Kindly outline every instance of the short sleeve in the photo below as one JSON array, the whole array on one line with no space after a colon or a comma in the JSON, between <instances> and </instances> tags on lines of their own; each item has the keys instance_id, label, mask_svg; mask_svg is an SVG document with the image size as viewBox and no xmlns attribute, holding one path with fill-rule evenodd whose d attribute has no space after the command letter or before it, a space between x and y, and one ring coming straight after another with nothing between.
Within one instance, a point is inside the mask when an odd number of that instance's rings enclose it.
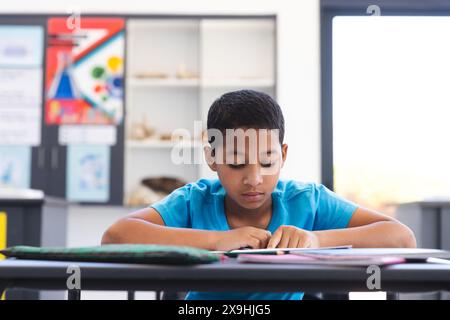
<instances>
[{"instance_id":1,"label":"short sleeve","mask_svg":"<svg viewBox=\"0 0 450 320\"><path fill-rule=\"evenodd\" d=\"M191 185L189 184L175 190L170 194L163 199L151 205L150 207L156 210L161 216L166 226L171 227L187 228L190 227L190 201Z\"/></svg>"},{"instance_id":2,"label":"short sleeve","mask_svg":"<svg viewBox=\"0 0 450 320\"><path fill-rule=\"evenodd\" d=\"M353 214L357 208L357 205L349 201L342 198L322 185L314 185L313 194L316 207L314 226L314 230L318 230L339 229L347 227Z\"/></svg>"}]
</instances>

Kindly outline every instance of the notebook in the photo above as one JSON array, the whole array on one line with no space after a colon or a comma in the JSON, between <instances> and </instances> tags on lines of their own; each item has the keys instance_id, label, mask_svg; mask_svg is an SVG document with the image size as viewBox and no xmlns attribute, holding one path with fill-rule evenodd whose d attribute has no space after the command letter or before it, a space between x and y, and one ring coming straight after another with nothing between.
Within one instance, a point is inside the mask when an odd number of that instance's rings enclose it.
<instances>
[{"instance_id":1,"label":"notebook","mask_svg":"<svg viewBox=\"0 0 450 320\"><path fill-rule=\"evenodd\" d=\"M303 252L329 250L333 251L343 249L349 249L353 247L350 245L345 245L343 246L324 247L318 248L288 248L254 249L248 248L244 249L239 249L227 251L212 251L212 253L225 255L229 257L236 257L242 254L253 254L274 255L285 254L289 253L298 252Z\"/></svg>"},{"instance_id":2,"label":"notebook","mask_svg":"<svg viewBox=\"0 0 450 320\"><path fill-rule=\"evenodd\" d=\"M303 251L292 251L286 254L269 255L257 254L239 254L237 261L245 263L270 263L293 264L339 265L346 266L361 266L378 265L380 266L401 263L412 262L450 264L450 252L441 250L431 249L390 248L349 248L346 250L335 250L326 248Z\"/></svg>"},{"instance_id":3,"label":"notebook","mask_svg":"<svg viewBox=\"0 0 450 320\"><path fill-rule=\"evenodd\" d=\"M435 249L413 248L352 248L348 250L311 250L307 252L311 254L341 256L351 255L370 256L386 256L401 257L407 260L407 262L426 262L427 258L431 258L450 259L450 252L442 250Z\"/></svg>"},{"instance_id":4,"label":"notebook","mask_svg":"<svg viewBox=\"0 0 450 320\"><path fill-rule=\"evenodd\" d=\"M302 253L297 253L293 254L270 255L252 254L240 254L237 259L238 262L243 263L287 264L310 265L322 265L345 266L362 266L366 267L372 265L376 265L381 266L394 264L405 263L406 259L400 257L380 256L347 255L339 256Z\"/></svg>"}]
</instances>

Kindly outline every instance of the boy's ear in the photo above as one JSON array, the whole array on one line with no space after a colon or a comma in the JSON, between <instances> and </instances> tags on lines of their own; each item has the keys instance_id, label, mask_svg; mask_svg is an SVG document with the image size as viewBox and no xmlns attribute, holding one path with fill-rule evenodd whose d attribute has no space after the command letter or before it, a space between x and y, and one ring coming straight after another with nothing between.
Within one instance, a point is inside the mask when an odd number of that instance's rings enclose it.
<instances>
[{"instance_id":1,"label":"boy's ear","mask_svg":"<svg viewBox=\"0 0 450 320\"><path fill-rule=\"evenodd\" d=\"M217 165L215 161L215 157L212 154L212 148L209 146L205 146L204 149L205 160L212 171L216 172L217 170Z\"/></svg>"},{"instance_id":2,"label":"boy's ear","mask_svg":"<svg viewBox=\"0 0 450 320\"><path fill-rule=\"evenodd\" d=\"M287 144L283 144L282 147L282 163L281 167L283 167L287 157L288 146Z\"/></svg>"}]
</instances>

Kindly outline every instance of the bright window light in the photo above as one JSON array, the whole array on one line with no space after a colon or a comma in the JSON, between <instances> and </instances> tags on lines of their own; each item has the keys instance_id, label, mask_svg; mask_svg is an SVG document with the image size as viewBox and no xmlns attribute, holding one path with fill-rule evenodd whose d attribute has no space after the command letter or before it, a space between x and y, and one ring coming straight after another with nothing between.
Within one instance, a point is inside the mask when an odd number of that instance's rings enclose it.
<instances>
[{"instance_id":1,"label":"bright window light","mask_svg":"<svg viewBox=\"0 0 450 320\"><path fill-rule=\"evenodd\" d=\"M396 203L415 201L431 198L450 198L450 40L450 17L349 17L343 16L333 19L333 132L334 172L335 190L340 194L362 205L392 214Z\"/></svg>"}]
</instances>

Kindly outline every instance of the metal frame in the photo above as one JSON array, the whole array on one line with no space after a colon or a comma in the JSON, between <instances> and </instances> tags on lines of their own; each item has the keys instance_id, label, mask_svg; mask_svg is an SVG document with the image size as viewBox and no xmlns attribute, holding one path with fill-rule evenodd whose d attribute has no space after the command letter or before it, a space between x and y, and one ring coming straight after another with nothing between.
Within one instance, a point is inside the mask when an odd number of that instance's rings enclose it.
<instances>
[{"instance_id":1,"label":"metal frame","mask_svg":"<svg viewBox=\"0 0 450 320\"><path fill-rule=\"evenodd\" d=\"M322 183L332 190L334 189L333 155L333 114L332 97L333 93L332 74L332 21L335 16L369 16L366 12L369 5L377 5L380 7L382 16L450 16L450 2L446 0L379 0L321 0L321 109L321 169Z\"/></svg>"}]
</instances>

